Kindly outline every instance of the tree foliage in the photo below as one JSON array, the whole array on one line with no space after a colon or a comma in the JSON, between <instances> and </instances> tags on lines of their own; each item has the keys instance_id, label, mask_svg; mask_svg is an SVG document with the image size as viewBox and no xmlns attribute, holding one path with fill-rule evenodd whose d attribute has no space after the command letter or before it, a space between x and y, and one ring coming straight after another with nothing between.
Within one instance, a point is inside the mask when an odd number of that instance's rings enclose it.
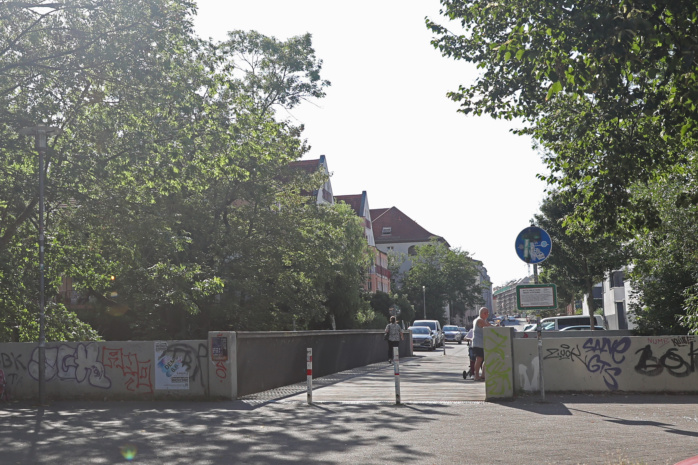
<instances>
[{"instance_id":1,"label":"tree foliage","mask_svg":"<svg viewBox=\"0 0 698 465\"><path fill-rule=\"evenodd\" d=\"M304 100L322 97L329 82L320 78L322 63L315 55L309 34L282 41L253 32L233 31L222 44L200 40L192 34L193 3L180 0L148 0L144 2L79 0L71 3L40 6L16 2L0 5L0 159L0 255L5 266L0 270L0 287L13 290L0 295L0 317L8 327L20 325L23 340L33 339L32 313L37 297L36 247L37 165L33 142L17 134L19 128L42 122L62 128L62 134L52 139L47 155L46 172L47 294L53 295L63 278L70 278L79 301L63 296L48 311L60 314L60 300L79 310L77 314L108 338L200 337L209 329L288 329L323 324L328 315L349 326L372 316L359 290L367 267L364 234L354 213L340 206L316 206L305 196L325 180L288 171L289 163L302 157L308 148L301 136L303 128L277 117L277 108L291 109ZM50 339L96 338L69 310L51 321Z\"/></svg>"},{"instance_id":2,"label":"tree foliage","mask_svg":"<svg viewBox=\"0 0 698 465\"><path fill-rule=\"evenodd\" d=\"M678 250L686 233L664 222L692 216L697 201L694 169L698 135L698 12L693 1L624 0L575 2L546 0L497 2L454 0L441 0L442 14L463 29L455 32L427 18L427 25L435 34L432 44L446 56L474 63L483 72L474 83L464 84L450 95L464 113L487 114L497 118L518 119L524 123L518 133L530 135L540 148L550 173L542 176L573 209L566 217L564 227L589 238L612 237L629 245L638 262L632 274L642 295L637 313L642 332L678 330L674 315L684 316L683 324L696 329L696 275L692 267L684 265L689 252ZM649 266L659 259L654 250L663 250L667 259L660 267ZM666 242L660 248L648 245L659 236ZM681 173L683 187L669 180Z\"/></svg>"},{"instance_id":3,"label":"tree foliage","mask_svg":"<svg viewBox=\"0 0 698 465\"><path fill-rule=\"evenodd\" d=\"M550 174L547 181L576 196L576 217L586 229L621 232L638 221L642 228L645 208L630 197L629 187L636 183L646 183L671 166L685 162L695 150L698 65L698 14L692 1L627 0L578 2L541 0L505 2L442 0L442 14L463 26L463 31L453 32L431 20L426 23L436 35L432 43L446 56L474 63L484 71L475 82L449 94L452 99L461 103L461 111L504 118L522 118L528 125L521 133L531 134L545 152Z\"/></svg>"},{"instance_id":4,"label":"tree foliage","mask_svg":"<svg viewBox=\"0 0 698 465\"><path fill-rule=\"evenodd\" d=\"M686 192L686 187L693 184L695 173L678 169L675 173L648 187L634 190L634 195L652 205L657 213L658 226L640 233L631 243L634 255L633 266L630 278L635 294L631 308L639 333L656 335L667 334L684 334L689 330L695 333L698 329L695 316L698 312L694 295L698 278L698 229L698 209Z\"/></svg>"},{"instance_id":5,"label":"tree foliage","mask_svg":"<svg viewBox=\"0 0 698 465\"><path fill-rule=\"evenodd\" d=\"M480 287L477 283L477 263L470 257L468 253L459 249L451 250L446 244L434 238L430 243L415 247L415 255L410 257L412 265L404 277L402 290L407 294L415 310L416 317L423 317L422 312L426 312L427 319L436 319L446 324L444 309L447 304L462 304L468 308L480 303L482 292Z\"/></svg>"},{"instance_id":6,"label":"tree foliage","mask_svg":"<svg viewBox=\"0 0 698 465\"><path fill-rule=\"evenodd\" d=\"M554 283L558 291L558 300L564 307L586 294L588 308L596 309L593 299L593 285L602 281L607 273L626 264L628 259L627 251L621 241L611 236L590 237L566 226L565 219L574 212L574 207L565 196L552 191L543 202L540 208L541 213L535 216L536 224L549 234L554 245L549 256L541 265L541 277L545 282Z\"/></svg>"}]
</instances>

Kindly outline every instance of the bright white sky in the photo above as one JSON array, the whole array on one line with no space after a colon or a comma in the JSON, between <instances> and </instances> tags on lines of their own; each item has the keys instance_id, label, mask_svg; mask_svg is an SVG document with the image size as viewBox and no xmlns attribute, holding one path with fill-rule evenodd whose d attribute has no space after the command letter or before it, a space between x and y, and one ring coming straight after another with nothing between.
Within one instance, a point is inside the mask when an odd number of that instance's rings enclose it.
<instances>
[{"instance_id":1,"label":"bright white sky","mask_svg":"<svg viewBox=\"0 0 698 465\"><path fill-rule=\"evenodd\" d=\"M230 30L254 30L281 40L311 32L317 57L323 60L322 78L332 81L325 98L312 104L305 103L291 113L278 115L305 124L305 136L312 148L304 159L314 159L324 154L327 158L334 195L352 195L367 191L370 208L397 207L430 232L445 238L451 246L467 251L476 259L482 260L495 287L534 272L517 256L514 245L516 237L538 210L544 195L545 184L535 176L544 170L539 154L531 148L531 140L510 134L511 123L456 113L457 105L445 96L447 92L474 81L477 71L474 66L443 57L430 44L431 34L424 25L425 16L440 20L438 0L356 0L352 2L333 2L325 0L198 0L199 10L195 29L200 37L222 41Z\"/></svg>"}]
</instances>

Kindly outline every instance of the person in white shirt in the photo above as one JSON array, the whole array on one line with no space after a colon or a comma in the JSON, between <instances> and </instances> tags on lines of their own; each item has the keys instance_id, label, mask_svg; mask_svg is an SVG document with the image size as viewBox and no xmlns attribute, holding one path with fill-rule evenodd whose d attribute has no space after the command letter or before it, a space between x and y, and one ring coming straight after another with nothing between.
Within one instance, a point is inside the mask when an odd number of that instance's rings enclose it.
<instances>
[{"instance_id":1,"label":"person in white shirt","mask_svg":"<svg viewBox=\"0 0 698 465\"><path fill-rule=\"evenodd\" d=\"M388 336L387 343L388 341L388 362L391 363L393 362L393 348L398 347L400 342L404 337L402 330L399 324L396 323L396 317L391 315L390 319L390 323L385 327L385 332Z\"/></svg>"}]
</instances>

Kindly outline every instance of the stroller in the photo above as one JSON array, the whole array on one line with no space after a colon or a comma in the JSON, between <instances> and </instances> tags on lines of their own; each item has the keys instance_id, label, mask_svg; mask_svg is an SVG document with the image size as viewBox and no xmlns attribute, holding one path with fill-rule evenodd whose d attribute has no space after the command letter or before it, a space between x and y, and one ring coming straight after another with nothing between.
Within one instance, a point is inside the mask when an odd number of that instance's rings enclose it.
<instances>
[{"instance_id":1,"label":"stroller","mask_svg":"<svg viewBox=\"0 0 698 465\"><path fill-rule=\"evenodd\" d=\"M469 356L469 368L467 371L463 371L463 379L467 380L469 378L474 379L474 370L476 358L473 350L472 343L469 339L467 342L468 346Z\"/></svg>"}]
</instances>

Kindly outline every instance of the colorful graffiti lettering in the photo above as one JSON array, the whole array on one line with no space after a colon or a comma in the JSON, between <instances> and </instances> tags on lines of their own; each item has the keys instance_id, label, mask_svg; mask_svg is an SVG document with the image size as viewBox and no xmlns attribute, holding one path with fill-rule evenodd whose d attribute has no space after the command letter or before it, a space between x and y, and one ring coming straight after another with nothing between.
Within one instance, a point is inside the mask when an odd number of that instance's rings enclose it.
<instances>
[{"instance_id":1,"label":"colorful graffiti lettering","mask_svg":"<svg viewBox=\"0 0 698 465\"><path fill-rule=\"evenodd\" d=\"M142 361L138 360L137 354L124 354L122 348L114 348L104 347L102 350L102 362L104 366L117 369L121 369L122 375L126 378L124 385L130 392L136 392L153 393L153 387L151 371L151 360Z\"/></svg>"},{"instance_id":2,"label":"colorful graffiti lettering","mask_svg":"<svg viewBox=\"0 0 698 465\"><path fill-rule=\"evenodd\" d=\"M624 353L629 349L631 342L630 337L625 337L618 339L612 339L606 337L602 338L590 338L582 345L586 352L598 352L599 354L608 353L615 364L623 363L625 359ZM620 355L624 355L620 358L616 358Z\"/></svg>"},{"instance_id":3,"label":"colorful graffiti lettering","mask_svg":"<svg viewBox=\"0 0 698 465\"><path fill-rule=\"evenodd\" d=\"M630 348L631 340L628 336L618 339L605 338L588 338L582 345L582 349L577 346L573 347L567 344L562 344L558 348L547 348L547 355L543 358L547 360L551 359L561 361L566 360L573 361L578 361L584 364L588 372L601 375L604 382L609 390L618 390L619 386L617 378L622 372L621 364L625 361L625 354Z\"/></svg>"}]
</instances>

